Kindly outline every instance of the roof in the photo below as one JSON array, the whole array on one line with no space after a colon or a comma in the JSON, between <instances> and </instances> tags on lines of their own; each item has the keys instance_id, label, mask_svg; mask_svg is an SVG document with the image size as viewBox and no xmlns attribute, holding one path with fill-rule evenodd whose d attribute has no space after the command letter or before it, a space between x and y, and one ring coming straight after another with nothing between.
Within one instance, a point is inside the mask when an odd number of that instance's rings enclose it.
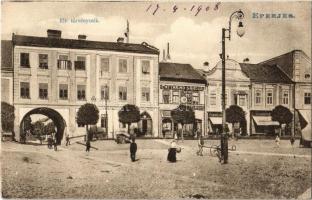
<instances>
[{"instance_id":1,"label":"roof","mask_svg":"<svg viewBox=\"0 0 312 200\"><path fill-rule=\"evenodd\" d=\"M280 69L276 66L264 65L258 64L240 63L241 68L244 73L249 77L251 82L255 82L272 83L292 83L292 80Z\"/></svg>"},{"instance_id":2,"label":"roof","mask_svg":"<svg viewBox=\"0 0 312 200\"><path fill-rule=\"evenodd\" d=\"M270 59L262 62L258 64L276 65L282 69L290 78L293 78L294 56L295 53L298 52L299 52L308 58L310 58L301 50L293 50L293 51L277 56Z\"/></svg>"},{"instance_id":3,"label":"roof","mask_svg":"<svg viewBox=\"0 0 312 200\"><path fill-rule=\"evenodd\" d=\"M9 40L1 40L1 70L13 70L12 59L12 42Z\"/></svg>"},{"instance_id":4,"label":"roof","mask_svg":"<svg viewBox=\"0 0 312 200\"><path fill-rule=\"evenodd\" d=\"M105 42L85 40L69 39L60 38L44 37L29 36L19 35L13 35L14 45L25 46L43 47L56 48L78 49L95 50L106 50L122 52L142 53L147 54L154 54L158 55L160 50L144 42L141 44L126 43L116 42Z\"/></svg>"},{"instance_id":5,"label":"roof","mask_svg":"<svg viewBox=\"0 0 312 200\"><path fill-rule=\"evenodd\" d=\"M160 80L163 81L174 81L198 83L207 84L206 79L200 75L197 70L196 70L189 64L176 63L160 62L159 65L159 72Z\"/></svg>"}]
</instances>

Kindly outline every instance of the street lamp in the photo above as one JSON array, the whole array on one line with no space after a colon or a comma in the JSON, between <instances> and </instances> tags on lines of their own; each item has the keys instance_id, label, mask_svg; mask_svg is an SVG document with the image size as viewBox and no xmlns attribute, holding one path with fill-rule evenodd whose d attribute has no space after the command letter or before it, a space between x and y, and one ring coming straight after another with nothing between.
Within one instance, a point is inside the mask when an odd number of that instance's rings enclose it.
<instances>
[{"instance_id":1,"label":"street lamp","mask_svg":"<svg viewBox=\"0 0 312 200\"><path fill-rule=\"evenodd\" d=\"M231 27L232 19L236 18L237 19L239 20L237 31L238 36L241 37L244 35L245 31L243 25L242 20L244 17L244 13L240 10L239 10L232 13L229 20L229 27L228 29L222 28L222 56L221 54L222 62L222 124L221 145L221 155L223 159L223 163L226 164L228 161L228 137L225 128L226 130L226 126L225 107L226 107L225 102L225 38L227 38L231 41ZM225 36L226 32L228 32L228 36Z\"/></svg>"}]
</instances>

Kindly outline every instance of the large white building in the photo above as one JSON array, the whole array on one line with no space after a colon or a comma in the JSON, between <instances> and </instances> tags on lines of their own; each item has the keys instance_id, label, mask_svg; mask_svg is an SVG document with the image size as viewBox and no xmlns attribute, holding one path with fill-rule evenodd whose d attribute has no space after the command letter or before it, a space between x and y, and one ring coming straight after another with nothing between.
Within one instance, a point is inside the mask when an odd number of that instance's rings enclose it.
<instances>
[{"instance_id":1,"label":"large white building","mask_svg":"<svg viewBox=\"0 0 312 200\"><path fill-rule=\"evenodd\" d=\"M17 134L22 130L24 117L31 114L44 114L53 119L58 129L58 138L60 142L63 137L63 131L67 132L71 137L85 134L85 128L77 124L75 118L79 107L87 102L96 104L100 112L100 119L97 126L108 129L108 137L113 137L115 132L126 127L118 121L118 112L124 104L133 104L139 107L142 114L142 119L139 123L139 127L145 136L158 136L158 63L159 51L146 43L138 44L124 43L122 39L117 42L100 42L87 40L85 35L79 35L77 39L63 39L59 30L47 30L47 37L41 37L14 35L12 39L13 53L13 98L12 102L15 107L15 130Z\"/></svg>"}]
</instances>

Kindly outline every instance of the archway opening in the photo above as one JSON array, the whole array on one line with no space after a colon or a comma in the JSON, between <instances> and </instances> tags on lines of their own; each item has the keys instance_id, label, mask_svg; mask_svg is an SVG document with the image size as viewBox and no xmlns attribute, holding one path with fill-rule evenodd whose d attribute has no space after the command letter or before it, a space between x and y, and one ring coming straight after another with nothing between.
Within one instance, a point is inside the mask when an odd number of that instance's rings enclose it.
<instances>
[{"instance_id":1,"label":"archway opening","mask_svg":"<svg viewBox=\"0 0 312 200\"><path fill-rule=\"evenodd\" d=\"M138 135L143 136L147 136L147 135L151 136L152 134L152 119L150 115L145 111L140 115L140 120L138 124L139 132L140 134Z\"/></svg>"},{"instance_id":2,"label":"archway opening","mask_svg":"<svg viewBox=\"0 0 312 200\"><path fill-rule=\"evenodd\" d=\"M53 109L45 107L42 107L33 109L32 110L25 114L20 123L20 134L21 138L25 137L26 133L26 130L30 128L26 126L28 126L27 124L28 122L27 121L30 117L32 115L39 114L43 115L52 120L55 127L56 128L55 133L55 137L57 144L61 144L61 140L63 139L64 131L65 131L66 123L60 113Z\"/></svg>"}]
</instances>

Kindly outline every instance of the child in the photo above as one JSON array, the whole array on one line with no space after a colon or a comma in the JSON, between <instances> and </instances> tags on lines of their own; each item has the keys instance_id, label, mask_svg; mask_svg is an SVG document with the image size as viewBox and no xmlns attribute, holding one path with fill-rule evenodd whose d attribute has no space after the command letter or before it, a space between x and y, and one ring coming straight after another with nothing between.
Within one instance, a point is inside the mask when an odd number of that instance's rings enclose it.
<instances>
[{"instance_id":1,"label":"child","mask_svg":"<svg viewBox=\"0 0 312 200\"><path fill-rule=\"evenodd\" d=\"M135 143L135 139L133 136L130 146L130 153L131 161L134 162L135 162L136 153L137 149L137 144Z\"/></svg>"}]
</instances>

